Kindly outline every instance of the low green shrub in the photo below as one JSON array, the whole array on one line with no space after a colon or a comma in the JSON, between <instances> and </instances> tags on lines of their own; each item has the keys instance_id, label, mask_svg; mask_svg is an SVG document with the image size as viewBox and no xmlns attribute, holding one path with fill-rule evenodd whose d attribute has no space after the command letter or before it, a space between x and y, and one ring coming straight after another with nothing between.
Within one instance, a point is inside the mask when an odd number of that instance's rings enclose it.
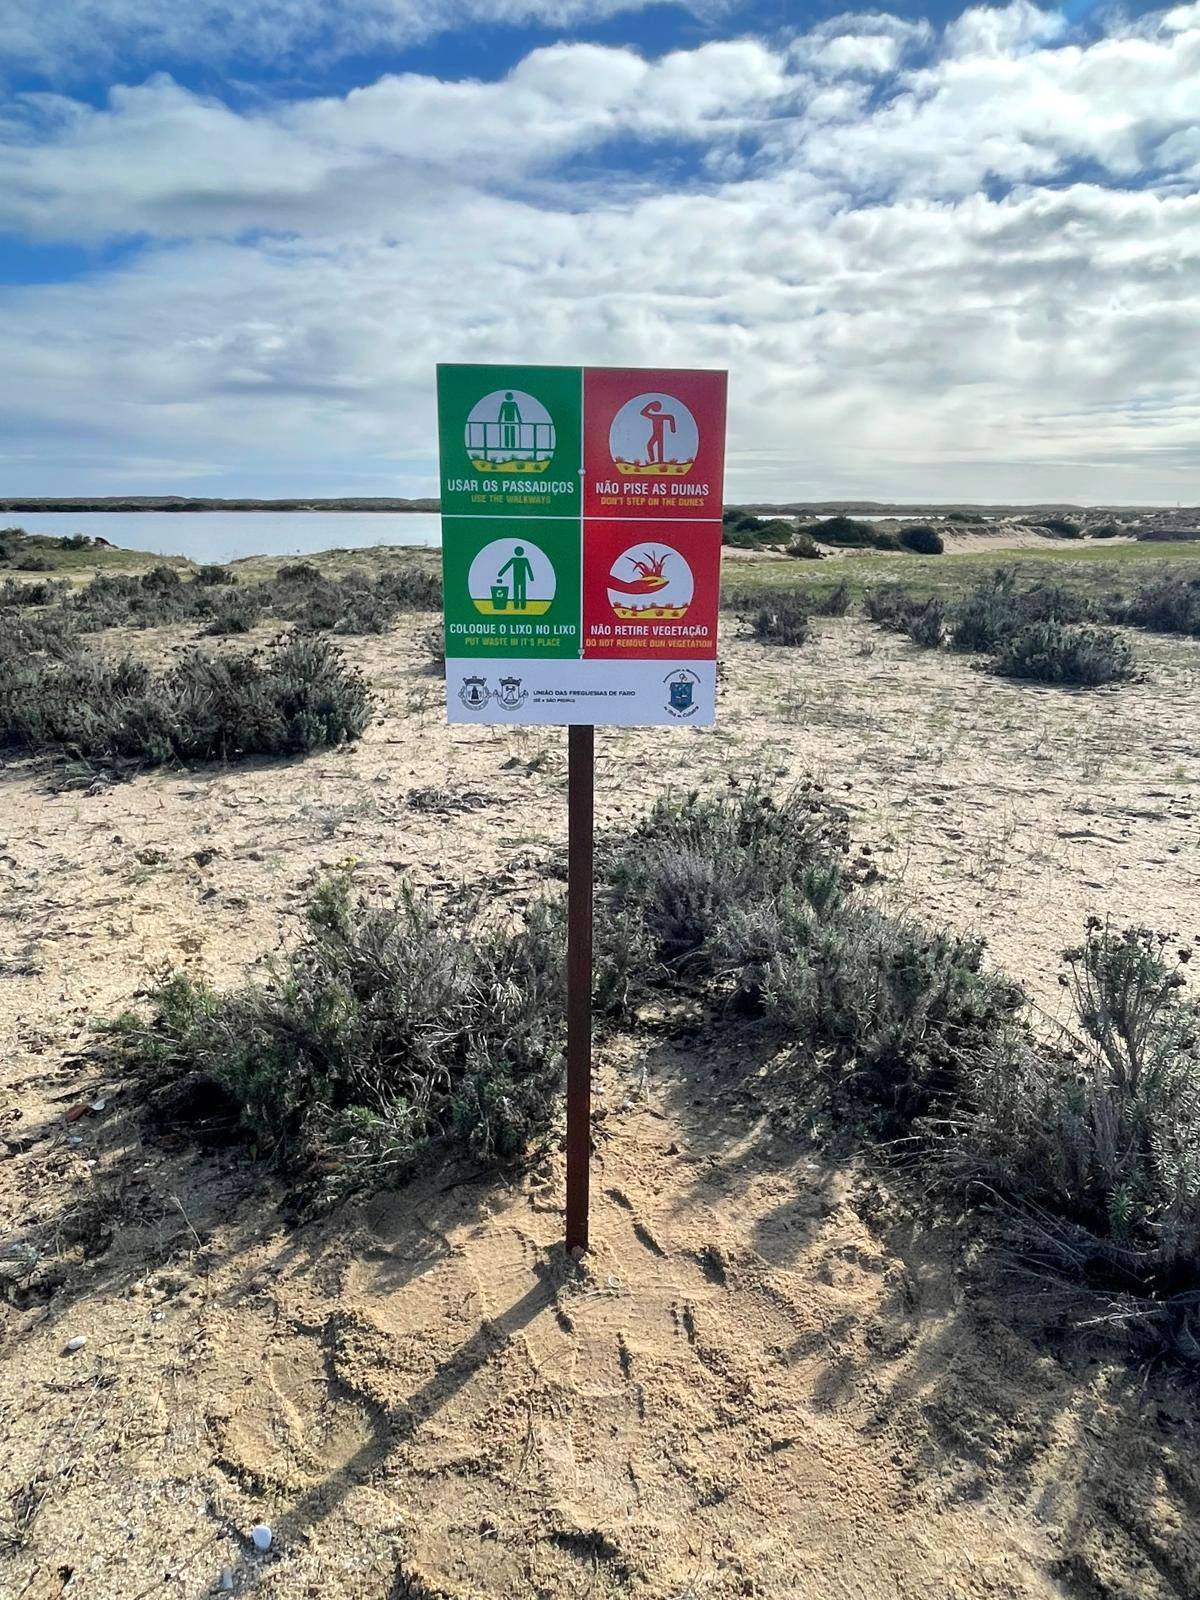
<instances>
[{"instance_id":1,"label":"low green shrub","mask_svg":"<svg viewBox=\"0 0 1200 1600\"><path fill-rule=\"evenodd\" d=\"M888 1126L902 1126L952 1097L962 1054L982 1047L997 1028L1009 1026L1022 1001L1018 988L983 969L981 944L929 932L868 904L847 866L847 814L813 785L798 789L779 800L754 785L722 797L659 801L629 838L607 844L602 860L599 967L606 974L619 963L625 993L666 980L702 986L806 1053L823 1052L836 1093L859 1098Z\"/></svg>"},{"instance_id":2,"label":"low green shrub","mask_svg":"<svg viewBox=\"0 0 1200 1600\"><path fill-rule=\"evenodd\" d=\"M936 649L941 648L946 632L946 608L940 599L934 597L909 608L904 617L904 630L913 641L923 648Z\"/></svg>"},{"instance_id":3,"label":"low green shrub","mask_svg":"<svg viewBox=\"0 0 1200 1600\"><path fill-rule=\"evenodd\" d=\"M1112 522L1105 522L1100 524L1088 525L1085 530L1087 537L1106 539L1119 536L1125 531L1119 524Z\"/></svg>"},{"instance_id":4,"label":"low green shrub","mask_svg":"<svg viewBox=\"0 0 1200 1600\"><path fill-rule=\"evenodd\" d=\"M451 917L408 886L390 908L369 903L344 872L320 883L309 905L304 935L290 955L270 966L264 979L223 995L183 974L169 979L152 994L149 1020L123 1018L115 1033L128 1065L148 1077L160 1115L186 1117L198 1098L224 1111L263 1156L292 1171L333 1157L343 1186L350 1180L397 1181L439 1158L458 1154L489 1167L516 1158L545 1135L556 1107L561 1061L564 996L564 941L561 905L537 903L516 931L501 929L475 911Z\"/></svg>"},{"instance_id":5,"label":"low green shrub","mask_svg":"<svg viewBox=\"0 0 1200 1600\"><path fill-rule=\"evenodd\" d=\"M320 583L325 581L319 568L311 562L300 561L291 563L282 563L276 571L274 582L285 585L308 585Z\"/></svg>"},{"instance_id":6,"label":"low green shrub","mask_svg":"<svg viewBox=\"0 0 1200 1600\"><path fill-rule=\"evenodd\" d=\"M765 520L748 513L726 513L723 522L723 543L732 548L757 549L769 546L788 545L794 540L796 530L793 521L778 518Z\"/></svg>"},{"instance_id":7,"label":"low green shrub","mask_svg":"<svg viewBox=\"0 0 1200 1600\"><path fill-rule=\"evenodd\" d=\"M869 620L897 631L906 631L907 617L913 609L923 603L912 591L898 584L886 584L867 592L864 598L864 610Z\"/></svg>"},{"instance_id":8,"label":"low green shrub","mask_svg":"<svg viewBox=\"0 0 1200 1600\"><path fill-rule=\"evenodd\" d=\"M1038 581L1022 589L1012 568L1001 567L990 574L952 608L950 614L950 642L956 650L993 653L1007 646L1016 635L1033 625L1052 622L1075 623L1091 619L1096 610L1086 594L1056 582Z\"/></svg>"},{"instance_id":9,"label":"low green shrub","mask_svg":"<svg viewBox=\"0 0 1200 1600\"><path fill-rule=\"evenodd\" d=\"M842 515L838 515L808 525L799 531L823 543L847 548L872 548L894 551L900 549L900 543L895 535L875 528L872 524Z\"/></svg>"},{"instance_id":10,"label":"low green shrub","mask_svg":"<svg viewBox=\"0 0 1200 1600\"><path fill-rule=\"evenodd\" d=\"M0 586L0 609L49 606L68 592L69 584L64 581L43 580L25 581L8 578Z\"/></svg>"},{"instance_id":11,"label":"low green shrub","mask_svg":"<svg viewBox=\"0 0 1200 1600\"><path fill-rule=\"evenodd\" d=\"M831 588L824 588L807 591L805 599L813 615L833 617L845 616L849 611L851 600L851 592L848 583L843 579Z\"/></svg>"},{"instance_id":12,"label":"low green shrub","mask_svg":"<svg viewBox=\"0 0 1200 1600\"><path fill-rule=\"evenodd\" d=\"M996 655L994 670L1000 675L1050 684L1091 687L1129 680L1137 674L1132 647L1121 635L1106 629L1066 625L1054 620L1028 627L1004 643Z\"/></svg>"},{"instance_id":13,"label":"low green shrub","mask_svg":"<svg viewBox=\"0 0 1200 1600\"><path fill-rule=\"evenodd\" d=\"M950 622L950 644L955 650L990 653L998 649L1021 627L1016 598L1017 591L1015 574L1009 569L1000 568L978 583L973 591L953 607Z\"/></svg>"},{"instance_id":14,"label":"low green shrub","mask_svg":"<svg viewBox=\"0 0 1200 1600\"><path fill-rule=\"evenodd\" d=\"M1109 607L1110 619L1152 631L1200 637L1200 579L1163 576L1144 584L1130 600L1115 600Z\"/></svg>"},{"instance_id":15,"label":"low green shrub","mask_svg":"<svg viewBox=\"0 0 1200 1600\"><path fill-rule=\"evenodd\" d=\"M945 547L944 540L940 532L929 524L909 524L902 528L897 536L900 546L913 553L925 555L935 555L944 553Z\"/></svg>"},{"instance_id":16,"label":"low green shrub","mask_svg":"<svg viewBox=\"0 0 1200 1600\"><path fill-rule=\"evenodd\" d=\"M243 634L250 631L262 618L265 606L265 598L259 585L245 587L221 587L211 602L211 615L202 633L212 636Z\"/></svg>"},{"instance_id":17,"label":"low green shrub","mask_svg":"<svg viewBox=\"0 0 1200 1600\"><path fill-rule=\"evenodd\" d=\"M411 565L386 569L375 577L375 589L379 596L392 604L400 611L440 611L444 602L441 576Z\"/></svg>"},{"instance_id":18,"label":"low green shrub","mask_svg":"<svg viewBox=\"0 0 1200 1600\"><path fill-rule=\"evenodd\" d=\"M213 563L200 565L197 570L193 582L202 587L215 587L233 585L236 581L234 574L225 566Z\"/></svg>"},{"instance_id":19,"label":"low green shrub","mask_svg":"<svg viewBox=\"0 0 1200 1600\"><path fill-rule=\"evenodd\" d=\"M0 747L60 751L104 766L157 765L173 761L236 759L254 754L292 755L359 737L371 719L372 697L365 681L328 642L299 636L279 642L263 655L231 652L217 655L192 650L158 676L144 663L128 657L110 661L78 649L58 660L0 655Z\"/></svg>"},{"instance_id":20,"label":"low green shrub","mask_svg":"<svg viewBox=\"0 0 1200 1600\"><path fill-rule=\"evenodd\" d=\"M1056 516L1051 516L1034 521L1033 526L1059 537L1071 539L1079 539L1084 537L1084 530L1081 524L1070 519Z\"/></svg>"},{"instance_id":21,"label":"low green shrub","mask_svg":"<svg viewBox=\"0 0 1200 1600\"><path fill-rule=\"evenodd\" d=\"M1025 1260L1044 1288L1049 1280L1076 1287L1089 1303L1098 1295L1111 1301L1102 1317L1087 1303L1086 1317L1126 1339L1144 1340L1195 1361L1200 1353L1193 1320L1200 1288L1200 1008L1187 995L1181 971L1189 949L1172 956L1167 938L1139 926L1116 932L1091 919L1083 945L1066 952L1068 982L1080 1026L1053 1045L1027 1031L1006 1033L969 1059L963 1113L946 1128L943 1150L957 1177L1004 1199Z\"/></svg>"},{"instance_id":22,"label":"low green shrub","mask_svg":"<svg viewBox=\"0 0 1200 1600\"><path fill-rule=\"evenodd\" d=\"M784 552L789 556L797 559L816 560L823 559L824 555L810 534L804 533L794 533Z\"/></svg>"},{"instance_id":23,"label":"low green shrub","mask_svg":"<svg viewBox=\"0 0 1200 1600\"><path fill-rule=\"evenodd\" d=\"M761 643L795 647L804 644L810 632L811 614L807 598L794 592L764 590L748 600L752 608L747 614L753 637Z\"/></svg>"},{"instance_id":24,"label":"low green shrub","mask_svg":"<svg viewBox=\"0 0 1200 1600\"><path fill-rule=\"evenodd\" d=\"M54 571L55 566L54 562L45 557L32 553L17 556L12 564L15 571L42 573Z\"/></svg>"}]
</instances>

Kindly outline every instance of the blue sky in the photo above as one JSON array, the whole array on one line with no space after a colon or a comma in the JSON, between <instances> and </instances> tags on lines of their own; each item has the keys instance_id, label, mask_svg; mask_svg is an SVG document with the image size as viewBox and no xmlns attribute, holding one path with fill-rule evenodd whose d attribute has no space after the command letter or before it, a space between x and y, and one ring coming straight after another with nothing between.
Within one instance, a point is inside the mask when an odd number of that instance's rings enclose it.
<instances>
[{"instance_id":1,"label":"blue sky","mask_svg":"<svg viewBox=\"0 0 1200 1600\"><path fill-rule=\"evenodd\" d=\"M739 498L844 496L1195 502L1198 458L1193 350L1200 303L1200 5L1159 9L903 6L860 12L782 3L641 4L639 0L273 0L239 11L213 0L6 0L0 33L0 493L428 493L433 486L433 365L442 358L727 366L731 372L730 489Z\"/></svg>"}]
</instances>

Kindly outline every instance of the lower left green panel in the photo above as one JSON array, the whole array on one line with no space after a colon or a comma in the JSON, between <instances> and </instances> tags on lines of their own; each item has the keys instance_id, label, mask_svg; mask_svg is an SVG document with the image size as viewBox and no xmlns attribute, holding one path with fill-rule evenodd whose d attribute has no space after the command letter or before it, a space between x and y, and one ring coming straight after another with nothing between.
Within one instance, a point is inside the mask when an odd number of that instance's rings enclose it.
<instances>
[{"instance_id":1,"label":"lower left green panel","mask_svg":"<svg viewBox=\"0 0 1200 1600\"><path fill-rule=\"evenodd\" d=\"M547 658L574 659L580 657L582 630L581 521L577 518L519 518L443 516L442 523L447 656L454 657L478 656L498 659Z\"/></svg>"}]
</instances>

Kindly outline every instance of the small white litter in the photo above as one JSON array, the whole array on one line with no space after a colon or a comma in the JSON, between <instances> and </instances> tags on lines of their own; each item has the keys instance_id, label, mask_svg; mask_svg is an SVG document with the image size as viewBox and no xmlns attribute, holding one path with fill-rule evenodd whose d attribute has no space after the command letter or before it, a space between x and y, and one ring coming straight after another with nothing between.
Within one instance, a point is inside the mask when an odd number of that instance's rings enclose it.
<instances>
[{"instance_id":1,"label":"small white litter","mask_svg":"<svg viewBox=\"0 0 1200 1600\"><path fill-rule=\"evenodd\" d=\"M86 1336L80 1335L71 1338L67 1341L64 1347L64 1353L74 1353L82 1349L87 1344Z\"/></svg>"},{"instance_id":2,"label":"small white litter","mask_svg":"<svg viewBox=\"0 0 1200 1600\"><path fill-rule=\"evenodd\" d=\"M264 1553L270 1549L272 1542L272 1531L268 1525L259 1523L251 1529L250 1536L255 1548L260 1552Z\"/></svg>"}]
</instances>

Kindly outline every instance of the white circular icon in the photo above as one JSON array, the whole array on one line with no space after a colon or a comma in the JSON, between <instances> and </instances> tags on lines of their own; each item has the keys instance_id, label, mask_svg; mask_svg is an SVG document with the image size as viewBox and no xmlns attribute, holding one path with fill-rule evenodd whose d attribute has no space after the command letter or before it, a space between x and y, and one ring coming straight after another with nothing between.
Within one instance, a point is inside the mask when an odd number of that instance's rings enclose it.
<instances>
[{"instance_id":1,"label":"white circular icon","mask_svg":"<svg viewBox=\"0 0 1200 1600\"><path fill-rule=\"evenodd\" d=\"M535 397L521 390L495 390L477 402L468 415L464 435L467 452L477 470L489 473L540 473L549 468L557 439L554 424L548 411Z\"/></svg>"},{"instance_id":2,"label":"white circular icon","mask_svg":"<svg viewBox=\"0 0 1200 1600\"><path fill-rule=\"evenodd\" d=\"M555 572L549 559L541 549L527 540L510 539L497 540L485 545L474 558L468 573L468 590L476 610L485 615L524 617L544 615L549 609L556 591Z\"/></svg>"},{"instance_id":3,"label":"white circular icon","mask_svg":"<svg viewBox=\"0 0 1200 1600\"><path fill-rule=\"evenodd\" d=\"M699 449L699 431L693 415L684 403L665 393L648 392L634 397L618 410L610 428L609 446L615 469L622 474L684 476L693 468Z\"/></svg>"},{"instance_id":4,"label":"white circular icon","mask_svg":"<svg viewBox=\"0 0 1200 1600\"><path fill-rule=\"evenodd\" d=\"M657 542L649 542L631 546L618 557L610 569L607 592L610 604L618 617L629 620L680 618L686 613L694 596L694 578L689 564L677 550Z\"/></svg>"}]
</instances>

